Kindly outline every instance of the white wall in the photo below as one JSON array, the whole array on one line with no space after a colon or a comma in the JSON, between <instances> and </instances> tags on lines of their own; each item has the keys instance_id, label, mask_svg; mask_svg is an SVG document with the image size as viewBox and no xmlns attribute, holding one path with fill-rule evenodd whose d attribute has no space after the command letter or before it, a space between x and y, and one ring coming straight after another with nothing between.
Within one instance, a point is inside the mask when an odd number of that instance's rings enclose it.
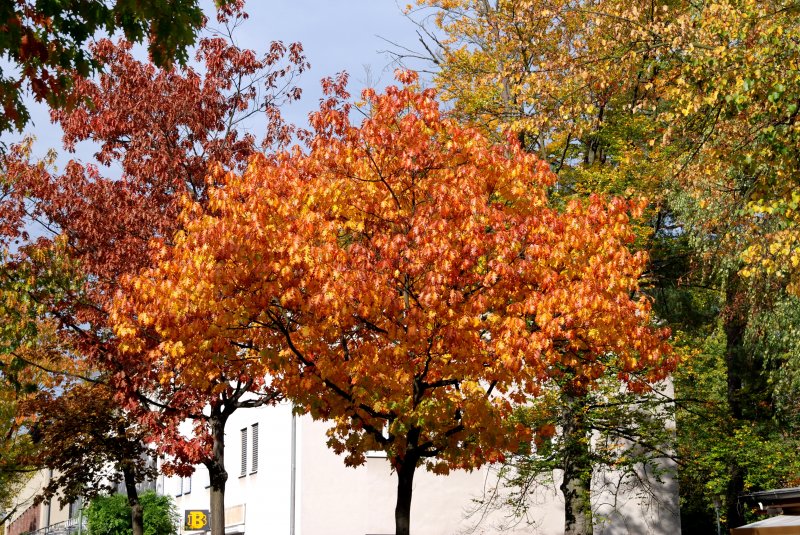
<instances>
[{"instance_id":1,"label":"white wall","mask_svg":"<svg viewBox=\"0 0 800 535\"><path fill-rule=\"evenodd\" d=\"M225 502L227 507L245 504L245 525L240 527L242 533L255 534L289 533L290 439L291 411L288 404L275 407L237 410L231 417L226 426L226 468L228 472ZM176 497L176 503L182 522L185 509L209 509L208 474L205 466L199 466L192 477L190 493ZM259 427L259 454L258 471L251 474L252 452L252 426L257 422ZM241 431L245 426L248 430L248 459L247 474L241 478ZM175 497L180 488L180 477L161 478L162 491Z\"/></svg>"},{"instance_id":2,"label":"white wall","mask_svg":"<svg viewBox=\"0 0 800 535\"><path fill-rule=\"evenodd\" d=\"M295 535L393 535L396 479L385 457L370 457L362 467L349 468L325 445L327 424L302 417L297 423L297 455ZM245 524L227 532L251 535L290 535L291 411L287 403L279 406L236 411L226 426L226 464L229 474L225 506L246 505ZM411 517L413 535L436 535L516 533L555 535L563 533L564 513L557 472L552 480L536 487L531 496L528 523L510 517L507 510L495 510L486 515L468 513L477 509L475 501L493 489L497 482L494 470L486 467L472 472L456 471L447 476L435 476L420 468L415 477ZM656 486L653 494L640 492L638 488L619 485L618 474L598 474L595 478L595 488L606 487L606 492L596 498L594 506L599 524L595 532L599 535L637 534L672 535L680 533L676 483L668 477L664 486ZM182 519L184 509L208 509L207 471L201 466L192 479L191 492L176 499ZM248 448L252 423L259 423L259 465L257 474L249 474L252 453L248 450L248 474L240 478L241 428L248 427ZM164 491L174 496L179 487L177 477L163 480Z\"/></svg>"}]
</instances>

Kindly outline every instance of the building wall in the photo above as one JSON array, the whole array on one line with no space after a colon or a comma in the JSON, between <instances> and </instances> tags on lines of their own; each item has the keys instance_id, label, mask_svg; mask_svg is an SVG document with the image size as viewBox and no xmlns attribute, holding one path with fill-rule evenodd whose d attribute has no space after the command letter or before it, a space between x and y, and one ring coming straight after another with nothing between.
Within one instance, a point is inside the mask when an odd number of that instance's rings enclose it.
<instances>
[{"instance_id":1,"label":"building wall","mask_svg":"<svg viewBox=\"0 0 800 535\"><path fill-rule=\"evenodd\" d=\"M396 480L385 457L368 457L366 465L350 469L325 445L327 424L300 417L296 426L296 465L294 503L294 535L388 535L394 533L394 512ZM288 405L236 411L226 426L226 464L229 474L225 504L230 510L244 505L244 522L230 523L226 532L253 535L290 534L292 501L291 488L292 415ZM564 514L558 473L532 490L527 521L510 518L508 509L480 511L475 501L491 494L497 486L496 471L489 466L472 472L456 471L447 476L432 475L420 467L415 477L412 511L412 532L416 535L455 535L470 531L475 534L516 533L551 535L563 533ZM676 484L671 477L649 487L632 486L632 479L621 479L619 474L597 474L593 485L599 490L594 500L598 535L672 535L680 533ZM186 509L208 510L208 474L203 466L189 479L161 477L158 489L174 496L182 519ZM252 472L252 424L259 424L258 471ZM246 472L241 476L241 431L248 429ZM649 474L638 474L639 479L646 479Z\"/></svg>"},{"instance_id":2,"label":"building wall","mask_svg":"<svg viewBox=\"0 0 800 535\"><path fill-rule=\"evenodd\" d=\"M226 425L226 468L228 472L226 491L226 508L230 509L244 505L244 523L229 526L229 533L274 534L289 534L291 431L291 410L287 404L276 407L242 410L234 413ZM192 478L160 477L157 490L174 496L182 521L185 509L209 510L208 472L205 467L199 466ZM241 475L241 429L247 429L247 463L245 474ZM258 469L253 473L252 462L253 458L252 429L254 424L258 424Z\"/></svg>"},{"instance_id":3,"label":"building wall","mask_svg":"<svg viewBox=\"0 0 800 535\"><path fill-rule=\"evenodd\" d=\"M47 478L47 471L34 472L17 495L12 505L12 509L16 509L15 513L9 518L6 524L8 526L24 514L33 507L34 499L41 489L46 484Z\"/></svg>"},{"instance_id":4,"label":"building wall","mask_svg":"<svg viewBox=\"0 0 800 535\"><path fill-rule=\"evenodd\" d=\"M365 465L355 468L345 467L341 458L325 446L327 424L303 418L302 422L301 467L301 484L300 535L381 535L394 533L394 511L397 481L386 458L381 456L368 457ZM411 516L411 531L416 535L439 535L460 533L475 526L480 516L466 517L470 510L475 508L472 499L481 496L489 473L487 469L471 472L455 471L447 476L437 476L419 468L415 474ZM483 522L487 533L500 533L492 528L491 522ZM515 533L511 528L502 533Z\"/></svg>"},{"instance_id":5,"label":"building wall","mask_svg":"<svg viewBox=\"0 0 800 535\"><path fill-rule=\"evenodd\" d=\"M28 507L23 511L21 515L15 518L8 526L8 535L19 535L30 531L34 531L39 528L40 505L36 504Z\"/></svg>"},{"instance_id":6,"label":"building wall","mask_svg":"<svg viewBox=\"0 0 800 535\"><path fill-rule=\"evenodd\" d=\"M294 437L296 464L292 494L292 414L288 403L279 406L237 411L229 420L226 430L226 464L229 474L226 496L228 534L267 535L388 535L394 533L394 512L396 479L386 458L378 455L368 457L364 466L349 468L326 445L326 423L313 421L307 417L297 418ZM498 534L532 533L546 535L563 534L564 513L558 472L532 489L528 504L528 516L522 521L510 515L508 509L480 508L477 501L502 491L494 467L484 467L472 472L456 471L447 476L435 476L420 468L415 477L412 511L412 531L415 535ZM597 535L672 535L680 533L677 484L671 474L662 475L663 482L657 482L652 474L640 473L634 478L624 478L614 473L597 473L593 483ZM33 475L17 498L18 511L7 526L9 535L18 535L33 528L56 524L68 519L69 507L59 507L58 499L34 507L33 499L47 482L48 472L42 471ZM191 478L159 477L156 490L174 497L182 520L185 510L209 509L208 476L205 467L199 467ZM245 470L242 474L242 428L247 430ZM254 445L252 427L258 425L258 442ZM633 485L634 481L651 481L650 485ZM257 451L257 466L252 465Z\"/></svg>"},{"instance_id":7,"label":"building wall","mask_svg":"<svg viewBox=\"0 0 800 535\"><path fill-rule=\"evenodd\" d=\"M17 495L14 505L17 509L16 513L9 518L7 525L9 535L17 535L31 530L31 525L35 524L37 530L69 519L69 505L61 506L57 497L50 502L44 502L34 506L35 500L49 480L50 470L41 470L32 474L30 479ZM16 532L11 529L17 530L16 526L21 526L25 528ZM35 522L31 520L35 518ZM20 522L16 522L19 518Z\"/></svg>"}]
</instances>

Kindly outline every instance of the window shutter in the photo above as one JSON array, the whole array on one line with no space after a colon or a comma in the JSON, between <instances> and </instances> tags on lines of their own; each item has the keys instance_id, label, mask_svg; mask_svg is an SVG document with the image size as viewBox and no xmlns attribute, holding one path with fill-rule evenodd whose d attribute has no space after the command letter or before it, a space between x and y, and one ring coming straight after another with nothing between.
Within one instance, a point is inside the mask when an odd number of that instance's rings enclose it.
<instances>
[{"instance_id":1,"label":"window shutter","mask_svg":"<svg viewBox=\"0 0 800 535\"><path fill-rule=\"evenodd\" d=\"M252 428L252 454L251 469L251 473L256 473L258 470L259 454L258 456L259 438L258 432L259 428L258 423L256 423L251 426Z\"/></svg>"},{"instance_id":2,"label":"window shutter","mask_svg":"<svg viewBox=\"0 0 800 535\"><path fill-rule=\"evenodd\" d=\"M241 464L240 477L246 475L247 471L247 448L248 444L247 439L247 428L243 428L241 431Z\"/></svg>"}]
</instances>

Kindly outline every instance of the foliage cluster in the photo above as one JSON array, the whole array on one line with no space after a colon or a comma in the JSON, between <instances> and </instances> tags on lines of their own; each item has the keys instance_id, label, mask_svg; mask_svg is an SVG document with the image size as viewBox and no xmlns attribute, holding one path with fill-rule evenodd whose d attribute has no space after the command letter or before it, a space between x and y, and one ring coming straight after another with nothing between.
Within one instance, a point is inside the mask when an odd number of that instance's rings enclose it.
<instances>
[{"instance_id":1,"label":"foliage cluster","mask_svg":"<svg viewBox=\"0 0 800 535\"><path fill-rule=\"evenodd\" d=\"M86 509L87 523L89 535L128 535L130 531L130 507L125 496L122 493L95 497ZM171 497L159 495L152 491L148 491L141 494L144 522L144 535L177 535L179 518Z\"/></svg>"},{"instance_id":2,"label":"foliage cluster","mask_svg":"<svg viewBox=\"0 0 800 535\"><path fill-rule=\"evenodd\" d=\"M274 384L303 411L334 422L328 443L351 464L362 464L366 450L385 450L401 481L396 514L398 533L407 533L412 479L418 464L440 473L498 460L526 436L525 428L505 429L512 407L538 394L547 380L561 382L569 395L584 396L606 372L633 391L647 390L648 383L664 377L673 366L663 339L667 334L651 324L649 301L635 291L647 257L627 249L634 238L629 215L637 204L597 196L551 208L546 193L554 178L542 160L523 152L515 140L499 144L441 114L434 91L415 88L416 75L400 72L401 87L390 87L382 94L365 90L366 118L358 125L351 124L343 79L326 81L327 98L311 117L312 131L301 135L309 147L253 159L244 173L216 174L207 205L188 204L183 215L184 231L162 245L155 267L130 280L115 312L116 332L128 352L138 354L148 347L142 328L156 333L161 341L148 359L201 381L208 376L209 362L257 359L268 367Z\"/></svg>"},{"instance_id":3,"label":"foliage cluster","mask_svg":"<svg viewBox=\"0 0 800 535\"><path fill-rule=\"evenodd\" d=\"M74 74L84 77L103 66L103 61L90 53L86 46L100 31L112 36L118 30L131 42L148 41L148 51L156 65L167 66L176 61L183 63L187 58L187 48L194 43L196 34L203 24L204 16L197 0L163 0L98 2L91 0L82 0L65 3L57 0L22 0L4 2L0 8L0 55L9 60L12 68L0 74L0 103L4 112L0 121L0 133L12 129L22 130L31 117L23 101L24 91L29 90L37 101L45 101L54 107L75 103L76 97L70 93ZM227 6L233 0L219 0L218 5Z\"/></svg>"}]
</instances>

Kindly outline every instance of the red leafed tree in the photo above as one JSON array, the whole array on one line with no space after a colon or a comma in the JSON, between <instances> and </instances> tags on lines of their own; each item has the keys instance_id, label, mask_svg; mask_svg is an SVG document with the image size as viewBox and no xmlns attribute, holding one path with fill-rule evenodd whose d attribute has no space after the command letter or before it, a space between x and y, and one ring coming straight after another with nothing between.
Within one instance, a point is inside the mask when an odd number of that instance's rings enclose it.
<instances>
[{"instance_id":1,"label":"red leafed tree","mask_svg":"<svg viewBox=\"0 0 800 535\"><path fill-rule=\"evenodd\" d=\"M109 310L121 280L142 270L151 263L150 240L170 241L180 227L178 216L183 198L205 204L209 172L213 167L242 171L253 152L287 143L292 131L281 121L278 106L300 97L292 79L308 67L299 44L274 43L264 56L236 47L231 39L218 36L201 38L196 56L204 72L188 68L163 69L135 59L127 42L100 41L92 51L108 69L96 81L80 79L73 86L79 105L73 109L54 112L53 117L63 128L66 148L86 139L98 143L97 166L71 161L62 174L51 173L48 166L28 161L24 148L12 148L3 163L9 180L3 213L13 218L23 213L44 223L53 233L65 236L71 255L78 261L87 284L80 298L50 304L49 310L61 323L61 332L78 354L102 370L119 393L117 401L149 427L152 441L177 461L173 468L186 471L191 463L205 462L211 475L214 534L224 533L224 424L235 409L273 401L276 393L265 384L263 367L258 361L210 361L202 376L184 375L181 369L164 369L141 354L119 352L119 341L110 333ZM266 133L261 140L241 131L242 120L262 114ZM195 437L185 438L178 433L177 424L185 418L195 418ZM5 227L9 236L22 233L25 218L18 217ZM222 21L233 27L242 16L237 12L221 12ZM106 176L114 164L123 170L120 177Z\"/></svg>"},{"instance_id":2,"label":"red leafed tree","mask_svg":"<svg viewBox=\"0 0 800 535\"><path fill-rule=\"evenodd\" d=\"M132 282L128 304L139 312L138 319L165 339L158 356L183 366L202 367L205 358L187 359L210 343L209 358L223 345L250 349L245 355L263 360L272 371L273 383L313 417L333 421L328 444L351 465L362 464L367 450L384 450L398 476L396 534L409 534L413 476L420 465L439 473L495 461L529 436L508 418L515 404L526 402L551 375L569 368L576 385L587 385L603 374L609 352L616 353L623 375L663 359L665 334L651 328L649 303L634 294L645 258L630 253L625 245L633 238L626 202L595 199L558 210L549 207L546 190L554 181L547 165L512 142L501 146L441 115L433 90L415 90L415 74L400 73L401 87L389 87L384 94L365 91L366 117L360 125L350 123L344 77L324 84L329 97L311 117L313 131L305 133L308 151L296 149L273 158L256 158L244 173L228 173L223 187L211 189L206 210L190 206L184 214L186 233L171 247L164 247L161 264ZM136 326L124 322L116 328L137 348Z\"/></svg>"}]
</instances>

